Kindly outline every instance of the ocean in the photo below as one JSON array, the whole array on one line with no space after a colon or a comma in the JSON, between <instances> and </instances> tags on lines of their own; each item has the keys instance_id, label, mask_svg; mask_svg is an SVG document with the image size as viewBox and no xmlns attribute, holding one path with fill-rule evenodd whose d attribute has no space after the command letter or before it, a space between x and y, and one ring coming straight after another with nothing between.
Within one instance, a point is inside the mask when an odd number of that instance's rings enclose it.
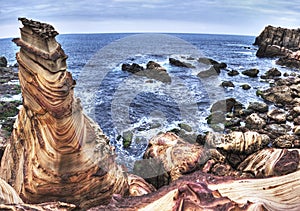
<instances>
[{"instance_id":1,"label":"ocean","mask_svg":"<svg viewBox=\"0 0 300 211\"><path fill-rule=\"evenodd\" d=\"M67 35L58 35L57 40L62 46L68 57L68 69L73 75L77 82L75 93L81 100L85 112L98 123L106 135L110 138L111 144L115 146L119 162L131 169L135 160L142 158L150 138L160 132L164 132L178 127L178 123L185 123L192 127L193 133L200 134L210 130L205 118L209 115L209 107L218 100L233 97L246 106L249 102L262 100L255 95L257 89L267 88L270 84L258 78L250 78L241 74L233 77L226 74L230 70L236 70L240 72L247 69L256 68L260 70L259 75L274 67L278 68L282 73L295 71L292 69L281 67L275 64L275 59L256 58L257 47L252 45L255 39L253 36L199 34L69 34ZM123 63L136 63L145 67L149 61L155 61L166 69L171 78L171 83L166 83L122 71L121 67ZM205 78L200 78L196 75L201 71L203 71L209 67L196 61L201 57L207 57L227 64L227 70L221 70L221 74ZM16 63L15 54L19 49L8 39L0 39L0 54L6 57L10 66ZM126 131L130 131L134 134L132 143L129 148L124 148L121 137ZM196 68L177 67L170 65L169 58L176 58L191 64ZM235 88L224 88L220 86L222 81L233 81ZM240 86L248 83L252 88L244 91Z\"/></svg>"}]
</instances>

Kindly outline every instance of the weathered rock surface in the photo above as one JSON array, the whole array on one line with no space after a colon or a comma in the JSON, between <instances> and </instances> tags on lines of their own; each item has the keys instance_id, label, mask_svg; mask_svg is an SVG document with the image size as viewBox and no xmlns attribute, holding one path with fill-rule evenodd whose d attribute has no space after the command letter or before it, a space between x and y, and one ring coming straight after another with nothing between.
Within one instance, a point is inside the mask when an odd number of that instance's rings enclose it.
<instances>
[{"instance_id":1,"label":"weathered rock surface","mask_svg":"<svg viewBox=\"0 0 300 211\"><path fill-rule=\"evenodd\" d=\"M226 151L238 153L243 153L250 154L259 150L263 148L270 143L270 138L266 135L251 131L245 132L246 133L240 132L234 131L234 132L227 134L222 134L209 132L206 137L206 142L209 146L217 148L220 148Z\"/></svg>"},{"instance_id":2,"label":"weathered rock surface","mask_svg":"<svg viewBox=\"0 0 300 211\"><path fill-rule=\"evenodd\" d=\"M74 98L73 90L75 83L70 73L66 71L66 56L60 45L56 41L54 37L58 34L51 25L20 18L24 26L21 30L21 38L14 39L15 43L21 47L20 52L16 54L19 65L19 77L23 98L23 105L16 120L11 140L6 149L1 163L0 176L11 185L26 203L39 203L47 201L61 201L73 203L83 209L100 204L108 203L111 197L115 193L123 195L128 194L129 188L127 177L121 168L114 162L114 150L108 143L108 139L103 133L98 125L82 113L82 108L79 101Z\"/></svg>"},{"instance_id":3,"label":"weathered rock surface","mask_svg":"<svg viewBox=\"0 0 300 211\"><path fill-rule=\"evenodd\" d=\"M282 57L276 62L281 65L297 68L300 68L299 52L300 48L300 29L288 29L279 27L267 26L256 39L254 45L258 45L259 47L256 55L259 57Z\"/></svg>"},{"instance_id":4,"label":"weathered rock surface","mask_svg":"<svg viewBox=\"0 0 300 211\"><path fill-rule=\"evenodd\" d=\"M282 75L280 71L276 68L272 68L268 70L265 74L260 77L263 79L272 79L278 77L280 77Z\"/></svg>"}]
</instances>

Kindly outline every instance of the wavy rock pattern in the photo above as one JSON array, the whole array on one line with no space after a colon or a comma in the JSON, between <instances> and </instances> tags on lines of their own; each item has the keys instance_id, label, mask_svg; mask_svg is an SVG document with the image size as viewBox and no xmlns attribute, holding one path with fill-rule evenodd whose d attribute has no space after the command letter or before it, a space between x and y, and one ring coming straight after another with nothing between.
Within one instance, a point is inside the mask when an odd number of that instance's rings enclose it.
<instances>
[{"instance_id":1,"label":"wavy rock pattern","mask_svg":"<svg viewBox=\"0 0 300 211\"><path fill-rule=\"evenodd\" d=\"M225 134L215 133L210 132L206 137L206 142L209 146L224 149L222 150L238 153L243 153L250 154L263 148L270 142L270 138L266 135L257 133L258 132L249 131L244 133L242 132L236 132L236 131L229 134Z\"/></svg>"},{"instance_id":2,"label":"wavy rock pattern","mask_svg":"<svg viewBox=\"0 0 300 211\"><path fill-rule=\"evenodd\" d=\"M75 82L70 74L66 69L66 61L67 57L59 44L54 40L57 33L51 25L21 18L20 19L24 26L21 30L21 38L13 40L17 45L21 47L20 52L16 54L19 65L19 76L23 99L23 104L15 124L11 143L7 146L2 160L0 173L1 177L11 185L26 203L39 203L47 201L62 201L75 204L81 207L89 207L103 203L108 203L113 193L117 193L123 195L128 193L128 185L127 176L115 162L113 149L108 143L108 139L102 132L98 125L82 113L80 101L75 99L73 92Z\"/></svg>"}]
</instances>

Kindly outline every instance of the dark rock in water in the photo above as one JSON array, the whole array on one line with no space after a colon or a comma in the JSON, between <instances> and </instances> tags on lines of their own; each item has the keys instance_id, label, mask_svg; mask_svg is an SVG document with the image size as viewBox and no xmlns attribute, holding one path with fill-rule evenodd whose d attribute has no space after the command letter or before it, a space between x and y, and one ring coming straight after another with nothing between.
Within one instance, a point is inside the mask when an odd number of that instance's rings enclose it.
<instances>
[{"instance_id":1,"label":"dark rock in water","mask_svg":"<svg viewBox=\"0 0 300 211\"><path fill-rule=\"evenodd\" d=\"M169 60L170 64L175 66L189 68L195 68L194 66L188 63L183 62L179 60L173 58L169 58Z\"/></svg>"},{"instance_id":2,"label":"dark rock in water","mask_svg":"<svg viewBox=\"0 0 300 211\"><path fill-rule=\"evenodd\" d=\"M179 123L178 126L182 129L188 132L192 132L192 127L190 125L183 123Z\"/></svg>"},{"instance_id":3,"label":"dark rock in water","mask_svg":"<svg viewBox=\"0 0 300 211\"><path fill-rule=\"evenodd\" d=\"M225 118L225 113L221 111L215 111L211 113L206 119L208 124L213 124L224 123L226 119Z\"/></svg>"},{"instance_id":4,"label":"dark rock in water","mask_svg":"<svg viewBox=\"0 0 300 211\"><path fill-rule=\"evenodd\" d=\"M132 73L136 73L144 70L145 69L141 66L135 63L131 64L132 65L128 64L122 64L122 70L125 71Z\"/></svg>"},{"instance_id":5,"label":"dark rock in water","mask_svg":"<svg viewBox=\"0 0 300 211\"><path fill-rule=\"evenodd\" d=\"M247 109L255 111L261 113L267 112L268 110L268 105L266 103L262 102L250 102L248 107Z\"/></svg>"},{"instance_id":6,"label":"dark rock in water","mask_svg":"<svg viewBox=\"0 0 300 211\"><path fill-rule=\"evenodd\" d=\"M3 56L1 56L0 59L0 67L7 67L7 59Z\"/></svg>"},{"instance_id":7,"label":"dark rock in water","mask_svg":"<svg viewBox=\"0 0 300 211\"><path fill-rule=\"evenodd\" d=\"M212 65L208 70L202 71L197 74L197 76L201 78L205 78L213 76L216 76L220 74L220 69L216 68L215 69Z\"/></svg>"},{"instance_id":8,"label":"dark rock in water","mask_svg":"<svg viewBox=\"0 0 300 211\"><path fill-rule=\"evenodd\" d=\"M224 124L225 128L229 128L236 127L241 125L240 122L241 124L241 119L236 117L234 118L229 119L231 120L226 120Z\"/></svg>"},{"instance_id":9,"label":"dark rock in water","mask_svg":"<svg viewBox=\"0 0 300 211\"><path fill-rule=\"evenodd\" d=\"M212 65L219 64L219 62L217 62L217 61L210 58L202 57L201 56L198 60L198 62L208 65Z\"/></svg>"},{"instance_id":10,"label":"dark rock in water","mask_svg":"<svg viewBox=\"0 0 300 211\"><path fill-rule=\"evenodd\" d=\"M240 86L243 88L241 89L247 90L251 89L251 86L248 84L244 84Z\"/></svg>"},{"instance_id":11,"label":"dark rock in water","mask_svg":"<svg viewBox=\"0 0 300 211\"><path fill-rule=\"evenodd\" d=\"M259 72L259 70L257 69L248 69L250 70L246 70L242 72L242 74L250 77L257 77L257 76Z\"/></svg>"},{"instance_id":12,"label":"dark rock in water","mask_svg":"<svg viewBox=\"0 0 300 211\"><path fill-rule=\"evenodd\" d=\"M162 71L166 72L166 69L164 68L159 64L153 61L149 61L146 66L147 68L148 69L160 71Z\"/></svg>"},{"instance_id":13,"label":"dark rock in water","mask_svg":"<svg viewBox=\"0 0 300 211\"><path fill-rule=\"evenodd\" d=\"M231 112L237 112L245 107L239 102L233 98L229 98L225 100L220 100L213 104L210 110L211 112L218 111L222 111L226 113Z\"/></svg>"},{"instance_id":14,"label":"dark rock in water","mask_svg":"<svg viewBox=\"0 0 300 211\"><path fill-rule=\"evenodd\" d=\"M239 75L239 72L236 70L232 70L227 73L229 76L234 76Z\"/></svg>"},{"instance_id":15,"label":"dark rock in water","mask_svg":"<svg viewBox=\"0 0 300 211\"><path fill-rule=\"evenodd\" d=\"M276 77L280 77L282 75L280 71L276 68L271 68L271 69L267 71L264 75L261 76L262 79L272 79Z\"/></svg>"},{"instance_id":16,"label":"dark rock in water","mask_svg":"<svg viewBox=\"0 0 300 211\"><path fill-rule=\"evenodd\" d=\"M124 133L123 131L123 137L122 135L123 141L123 147L126 148L130 147L131 144L133 139L133 132L129 131L125 131Z\"/></svg>"},{"instance_id":17,"label":"dark rock in water","mask_svg":"<svg viewBox=\"0 0 300 211\"><path fill-rule=\"evenodd\" d=\"M228 81L223 81L221 84L222 87L234 87L236 86L232 83L234 82Z\"/></svg>"}]
</instances>

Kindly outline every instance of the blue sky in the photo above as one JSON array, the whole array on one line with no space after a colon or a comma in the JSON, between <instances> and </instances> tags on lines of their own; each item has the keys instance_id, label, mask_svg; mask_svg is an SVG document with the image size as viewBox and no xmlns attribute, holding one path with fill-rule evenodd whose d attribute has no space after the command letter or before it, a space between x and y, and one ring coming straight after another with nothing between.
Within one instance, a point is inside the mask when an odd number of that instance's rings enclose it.
<instances>
[{"instance_id":1,"label":"blue sky","mask_svg":"<svg viewBox=\"0 0 300 211\"><path fill-rule=\"evenodd\" d=\"M18 0L14 1L10 0L2 0L0 10L0 37L13 37L18 36L18 28L20 24L17 20L18 17L25 17L51 23L61 34L70 33L95 33L118 32L166 32L199 33L234 34L251 35L258 35L266 25L272 25L293 28L298 28L300 25L300 5L298 1L294 0L245 0L241 1L237 0L130 0L66 0L62 1L44 0Z\"/></svg>"}]
</instances>

